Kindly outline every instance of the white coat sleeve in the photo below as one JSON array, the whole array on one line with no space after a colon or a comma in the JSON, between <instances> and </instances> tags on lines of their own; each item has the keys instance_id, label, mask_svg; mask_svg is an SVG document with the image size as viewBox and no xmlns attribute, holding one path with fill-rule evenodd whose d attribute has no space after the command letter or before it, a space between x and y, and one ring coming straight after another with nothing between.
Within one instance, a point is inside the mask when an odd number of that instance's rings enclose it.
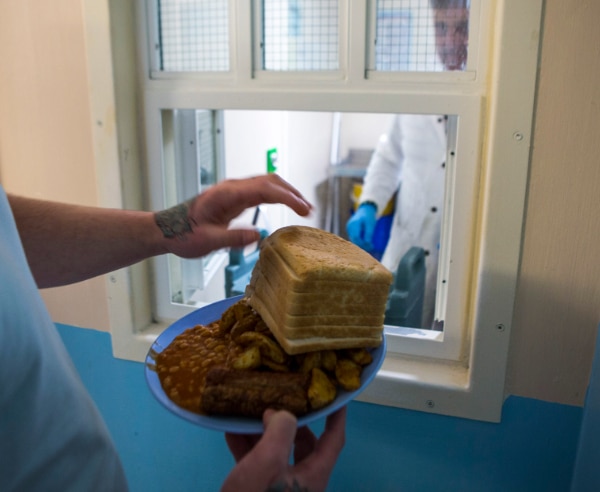
<instances>
[{"instance_id":1,"label":"white coat sleeve","mask_svg":"<svg viewBox=\"0 0 600 492\"><path fill-rule=\"evenodd\" d=\"M382 135L374 152L366 172L360 202L370 201L377 204L378 215L383 211L389 201L397 190L401 182L402 167L403 161L401 119L396 115L387 134Z\"/></svg>"}]
</instances>

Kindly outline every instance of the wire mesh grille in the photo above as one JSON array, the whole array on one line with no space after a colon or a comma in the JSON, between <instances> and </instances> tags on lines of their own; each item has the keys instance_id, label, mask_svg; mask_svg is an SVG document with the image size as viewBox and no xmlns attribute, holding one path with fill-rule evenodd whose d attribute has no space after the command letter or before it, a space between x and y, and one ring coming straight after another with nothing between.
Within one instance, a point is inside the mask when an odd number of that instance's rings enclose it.
<instances>
[{"instance_id":1,"label":"wire mesh grille","mask_svg":"<svg viewBox=\"0 0 600 492\"><path fill-rule=\"evenodd\" d=\"M196 110L196 117L197 148L198 156L198 164L199 168L198 175L200 178L199 189L200 191L216 183L217 179L217 161L215 139L215 135L214 112L209 110Z\"/></svg>"},{"instance_id":2,"label":"wire mesh grille","mask_svg":"<svg viewBox=\"0 0 600 492\"><path fill-rule=\"evenodd\" d=\"M375 4L375 23L373 60L370 65L376 71L430 71L465 70L467 56L469 0L373 0ZM339 0L262 0L262 69L274 71L318 71L339 69ZM160 70L178 72L229 71L229 2L222 0L157 0L160 42Z\"/></svg>"},{"instance_id":3,"label":"wire mesh grille","mask_svg":"<svg viewBox=\"0 0 600 492\"><path fill-rule=\"evenodd\" d=\"M263 0L263 69L277 71L308 71L337 70L339 66L339 17L338 0Z\"/></svg>"},{"instance_id":4,"label":"wire mesh grille","mask_svg":"<svg viewBox=\"0 0 600 492\"><path fill-rule=\"evenodd\" d=\"M469 0L377 0L376 5L375 62L375 71L435 71L464 70L467 57Z\"/></svg>"},{"instance_id":5,"label":"wire mesh grille","mask_svg":"<svg viewBox=\"0 0 600 492\"><path fill-rule=\"evenodd\" d=\"M228 2L224 0L159 0L160 61L160 69L164 71L188 72L201 71L229 71L229 21Z\"/></svg>"}]
</instances>

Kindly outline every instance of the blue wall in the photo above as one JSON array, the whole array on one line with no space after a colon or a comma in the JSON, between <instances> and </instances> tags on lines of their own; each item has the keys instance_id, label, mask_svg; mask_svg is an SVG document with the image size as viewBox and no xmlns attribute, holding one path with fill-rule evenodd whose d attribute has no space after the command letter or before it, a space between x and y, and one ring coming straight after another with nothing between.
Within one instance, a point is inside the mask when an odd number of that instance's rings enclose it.
<instances>
[{"instance_id":1,"label":"blue wall","mask_svg":"<svg viewBox=\"0 0 600 492\"><path fill-rule=\"evenodd\" d=\"M502 424L491 424L357 402L349 404L346 444L330 482L330 491L456 491L465 492L568 491L573 473L583 409L511 396L504 405ZM83 380L103 414L116 442L133 492L217 490L234 463L228 451L221 433L196 427L171 414L157 403L146 387L143 364L112 358L110 334L58 325L59 331ZM320 432L322 422L313 429Z\"/></svg>"}]
</instances>

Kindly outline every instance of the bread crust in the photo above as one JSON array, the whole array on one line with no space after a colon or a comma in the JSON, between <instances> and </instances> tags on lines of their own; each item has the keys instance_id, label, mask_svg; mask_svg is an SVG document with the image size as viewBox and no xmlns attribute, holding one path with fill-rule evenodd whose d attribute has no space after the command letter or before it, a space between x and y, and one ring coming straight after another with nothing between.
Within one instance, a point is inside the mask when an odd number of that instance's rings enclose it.
<instances>
[{"instance_id":1,"label":"bread crust","mask_svg":"<svg viewBox=\"0 0 600 492\"><path fill-rule=\"evenodd\" d=\"M275 274L266 275L262 269L253 279L246 289L246 297L254 296L269 300L271 306L278 306L290 316L332 316L332 305L336 304L344 306L344 316L381 316L381 303L387 301L387 295L371 295L367 293L368 289L357 290L347 283L339 284L334 288L312 292L295 292L280 282L278 287L273 286L271 282ZM254 268L261 269L258 265Z\"/></svg>"},{"instance_id":2,"label":"bread crust","mask_svg":"<svg viewBox=\"0 0 600 492\"><path fill-rule=\"evenodd\" d=\"M390 285L392 278L391 273L368 253L350 242L332 233L311 227L301 226L289 226L277 230L263 241L262 247L266 250L272 247L275 251L285 262L298 279L304 282L312 280L363 282L374 284L380 283Z\"/></svg>"},{"instance_id":3,"label":"bread crust","mask_svg":"<svg viewBox=\"0 0 600 492\"><path fill-rule=\"evenodd\" d=\"M285 351L291 355L318 350L369 347L377 347L382 341L385 308L392 278L392 274L369 254L353 244L331 233L306 226L290 226L277 230L262 242L259 258L246 291L247 302L257 311Z\"/></svg>"}]
</instances>

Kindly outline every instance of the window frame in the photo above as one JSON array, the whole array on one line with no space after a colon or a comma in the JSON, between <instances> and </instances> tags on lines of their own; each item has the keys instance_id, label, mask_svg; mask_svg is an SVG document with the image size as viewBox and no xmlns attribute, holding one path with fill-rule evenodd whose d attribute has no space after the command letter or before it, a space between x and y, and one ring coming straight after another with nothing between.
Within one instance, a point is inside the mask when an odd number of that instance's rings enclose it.
<instances>
[{"instance_id":1,"label":"window frame","mask_svg":"<svg viewBox=\"0 0 600 492\"><path fill-rule=\"evenodd\" d=\"M253 55L252 78L259 80L268 80L276 82L300 80L321 82L325 80L340 81L343 77L347 70L346 61L348 57L347 47L349 36L346 19L348 19L350 9L349 2L339 2L338 7L338 59L339 65L338 69L332 70L301 71L293 70L284 70L280 71L263 69L262 65L263 57L263 16L260 10L265 0L252 0L252 35Z\"/></svg>"},{"instance_id":2,"label":"window frame","mask_svg":"<svg viewBox=\"0 0 600 492\"><path fill-rule=\"evenodd\" d=\"M491 53L492 69L485 79L479 78L467 83L458 80L457 91L448 91L455 101L468 100L470 106L479 108L486 124L481 157L484 163L477 179L480 191L474 222L473 255L475 259L469 277L468 323L471 327L470 337L464 337L467 358L454 362L388 353L381 371L359 399L375 403L489 421L499 421L504 397L504 381L522 235L522 228L532 126L542 1L522 2L511 0L494 3L482 0L480 14L484 21L478 32L485 32L493 26L485 24L495 19L494 37L483 52ZM424 82L457 80L454 73L432 74L399 74L367 82L377 87L377 94L371 94L365 87L364 55L360 71L356 61L349 60L347 79L342 82L318 81L331 88L306 96L306 88L312 84L292 83L284 90L273 87L271 81L261 80L253 87L251 94L271 94L267 107L263 104L260 109L337 110L336 88L341 84L356 97L355 111L389 112L386 95L392 90L391 82L403 81L406 94L401 103L401 112L423 112L422 100L414 95L418 91L432 104L445 96L434 82L426 92L419 86ZM155 336L167 325L156 323L136 331L131 302L134 297L128 268L109 277L107 284L110 295L109 307L115 356L142 361ZM234 86L223 85L219 90L205 92L200 102L189 94L193 81L176 81L182 91L179 97L167 94L165 80L158 79L144 94L146 118L152 118L152 104L163 104L161 97L173 107L201 107L195 103L211 100L210 109L231 108L239 93ZM348 45L354 44L352 33L360 19L366 23L367 1L363 0L353 4L362 15L351 16ZM235 8L242 6L235 17L237 23L247 10L247 2L237 2ZM138 29L145 33L143 15L138 17ZM240 63L242 73L251 61L247 60ZM484 84L488 84L487 92L480 92ZM460 115L465 105L455 110ZM364 102L364 95L369 95L368 104ZM454 113L450 104L446 113Z\"/></svg>"},{"instance_id":3,"label":"window frame","mask_svg":"<svg viewBox=\"0 0 600 492\"><path fill-rule=\"evenodd\" d=\"M173 147L167 160L165 156L164 144L155 147L150 153L160 151L160 158L149 159L150 166L154 165L154 169L149 170L151 174L163 174L163 169L156 168L157 163L167 164L170 168L169 176L164 179L171 182L171 187L161 182L163 198L160 202L160 209L169 208L196 195L187 187L191 183L200 181L197 168L183 167L192 159L196 160L200 143L196 135L196 115L178 116L179 109L165 116L161 110L159 117L161 130L166 120L171 120L169 136ZM202 258L194 259L185 259L170 255L163 261L154 261L155 289L155 319L177 319L189 313L190 309L181 304L171 302L174 278L173 271L178 271L183 285L186 274L202 277L197 293L202 300L206 297L204 287L224 266L228 258L226 250L218 250ZM214 172L218 182L224 177L224 144L222 136L223 116L221 111L209 110L216 134L212 141L214 145ZM189 140L195 142L193 151L190 152L185 143ZM166 135L162 131L155 136L162 143ZM177 194L185 193L182 199L176 199ZM210 295L207 299L211 301L218 300ZM158 193L157 187L151 193ZM185 152L187 159L182 158Z\"/></svg>"}]
</instances>

